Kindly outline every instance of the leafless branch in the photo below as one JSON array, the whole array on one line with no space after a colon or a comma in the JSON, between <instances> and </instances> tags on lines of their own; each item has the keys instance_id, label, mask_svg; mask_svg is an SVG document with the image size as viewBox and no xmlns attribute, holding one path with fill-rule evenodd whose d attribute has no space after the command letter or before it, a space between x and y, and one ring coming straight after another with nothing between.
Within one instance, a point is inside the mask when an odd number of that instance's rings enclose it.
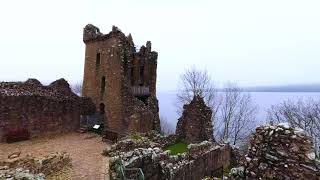
<instances>
[{"instance_id":1,"label":"leafless branch","mask_svg":"<svg viewBox=\"0 0 320 180\"><path fill-rule=\"evenodd\" d=\"M311 98L307 99L300 99L295 100L289 99L277 105L273 105L268 111L268 118L272 123L287 122L294 127L297 127L303 129L312 137L314 145L315 153L319 156L320 130L320 100L316 100Z\"/></svg>"}]
</instances>

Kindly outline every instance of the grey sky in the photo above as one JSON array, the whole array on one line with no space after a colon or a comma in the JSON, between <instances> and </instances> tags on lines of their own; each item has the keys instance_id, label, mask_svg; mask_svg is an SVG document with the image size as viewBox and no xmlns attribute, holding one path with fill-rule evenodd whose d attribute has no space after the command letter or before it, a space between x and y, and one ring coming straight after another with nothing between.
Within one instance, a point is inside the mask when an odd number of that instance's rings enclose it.
<instances>
[{"instance_id":1,"label":"grey sky","mask_svg":"<svg viewBox=\"0 0 320 180\"><path fill-rule=\"evenodd\" d=\"M319 76L320 64L320 1L303 0L299 1L289 0L247 1L243 0L229 1L198 0L190 1L184 0L178 1L167 0L155 1L145 0L127 1L115 0L109 1L103 0L99 1L59 0L50 1L36 0L12 0L0 2L0 20L1 24L0 43L0 81L24 80L30 77L37 78L43 82L50 82L64 76L71 83L82 80L84 59L84 45L82 41L82 29L87 23L91 23L99 27L102 32L107 33L111 30L111 25L116 25L126 34L131 33L136 44L141 46L148 40L152 41L153 49L159 52L158 65L158 91L174 90L180 74L187 68L194 65L200 68L206 68L210 73L215 81L220 84L226 81L235 81L244 86L308 83L320 82Z\"/></svg>"}]
</instances>

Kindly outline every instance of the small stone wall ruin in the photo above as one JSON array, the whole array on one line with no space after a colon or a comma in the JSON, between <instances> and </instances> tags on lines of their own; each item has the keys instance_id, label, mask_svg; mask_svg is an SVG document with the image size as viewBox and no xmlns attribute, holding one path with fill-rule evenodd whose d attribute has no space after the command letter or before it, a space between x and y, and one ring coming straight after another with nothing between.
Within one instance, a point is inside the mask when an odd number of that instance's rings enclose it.
<instances>
[{"instance_id":1,"label":"small stone wall ruin","mask_svg":"<svg viewBox=\"0 0 320 180\"><path fill-rule=\"evenodd\" d=\"M217 170L222 172L223 168L230 166L230 146L223 144L218 145L211 142L205 141L199 144L190 144L186 153L175 155L170 155L168 151L163 151L160 143L164 142L165 137L156 136L153 133L153 138L144 137L138 140L129 138L120 141L116 144L112 145L111 149L107 151L103 154L111 156L110 161L110 179L118 179L121 175L117 170L118 165L121 164L127 169L134 168L141 168L144 174L145 179L152 180L173 180L196 179L200 179L206 176L210 176ZM126 174L126 178L137 178L137 174L136 171L128 171ZM167 141L172 142L173 137ZM156 140L154 142L150 139ZM156 142L157 139L161 141Z\"/></svg>"},{"instance_id":2,"label":"small stone wall ruin","mask_svg":"<svg viewBox=\"0 0 320 180\"><path fill-rule=\"evenodd\" d=\"M94 104L87 98L81 98L72 92L67 81L61 79L54 82L47 86L43 86L37 79L30 79L25 82L4 82L0 83L0 142L5 142L23 140L29 137L21 137L24 136L35 137L47 134L51 134L74 131L79 128L80 116L82 114L89 114L94 113L95 109Z\"/></svg>"},{"instance_id":3,"label":"small stone wall ruin","mask_svg":"<svg viewBox=\"0 0 320 180\"><path fill-rule=\"evenodd\" d=\"M176 131L176 135L180 138L192 143L198 143L204 141L214 141L213 134L213 129L211 117L212 115L212 111L205 103L203 99L199 96L194 96L193 100L189 103L191 104L184 105L183 110L184 108L182 115L178 120Z\"/></svg>"}]
</instances>

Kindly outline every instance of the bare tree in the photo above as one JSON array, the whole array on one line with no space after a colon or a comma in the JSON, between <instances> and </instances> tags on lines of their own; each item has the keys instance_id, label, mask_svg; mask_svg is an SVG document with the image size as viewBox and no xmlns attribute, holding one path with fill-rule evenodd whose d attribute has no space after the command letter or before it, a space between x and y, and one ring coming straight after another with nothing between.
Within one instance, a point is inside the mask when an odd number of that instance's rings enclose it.
<instances>
[{"instance_id":1,"label":"bare tree","mask_svg":"<svg viewBox=\"0 0 320 180\"><path fill-rule=\"evenodd\" d=\"M179 113L180 113L183 105L190 103L194 96L197 95L203 97L206 103L213 111L212 119L214 124L216 136L221 140L226 142L230 142L235 145L243 144L247 143L250 135L255 126L255 118L258 108L253 102L250 94L244 92L235 84L228 83L221 93L217 93L217 90L207 71L198 70L193 67L180 76L180 87L177 96Z\"/></svg>"},{"instance_id":2,"label":"bare tree","mask_svg":"<svg viewBox=\"0 0 320 180\"><path fill-rule=\"evenodd\" d=\"M194 67L190 68L192 69L187 69L184 74L183 73L180 77L179 86L177 95L177 99L178 113L181 113L183 105L185 104L189 104L192 100L195 95L200 95L198 96L203 97L206 103L211 109L213 111L212 116L213 120L219 108L219 102L217 98L217 91L211 78L206 70L199 70Z\"/></svg>"},{"instance_id":3,"label":"bare tree","mask_svg":"<svg viewBox=\"0 0 320 180\"><path fill-rule=\"evenodd\" d=\"M72 91L76 94L80 96L82 95L82 82L78 82L74 84L71 86Z\"/></svg>"},{"instance_id":4,"label":"bare tree","mask_svg":"<svg viewBox=\"0 0 320 180\"><path fill-rule=\"evenodd\" d=\"M173 134L175 133L175 129L174 128L169 122L167 119L161 116L160 117L161 131L164 135L168 135Z\"/></svg>"},{"instance_id":5,"label":"bare tree","mask_svg":"<svg viewBox=\"0 0 320 180\"><path fill-rule=\"evenodd\" d=\"M305 99L300 98L296 100L289 99L277 105L273 105L268 111L268 119L272 122L270 123L288 122L291 126L300 128L304 130L312 137L314 145L315 153L319 158L320 129L320 100L315 100L311 98Z\"/></svg>"},{"instance_id":6,"label":"bare tree","mask_svg":"<svg viewBox=\"0 0 320 180\"><path fill-rule=\"evenodd\" d=\"M226 142L230 142L234 145L238 145L246 143L252 130L255 128L255 117L258 110L258 106L253 103L252 99L250 94L244 92L235 84L228 83L223 90L222 95L221 111L220 109L218 121L219 126L218 130L218 135L222 141Z\"/></svg>"}]
</instances>

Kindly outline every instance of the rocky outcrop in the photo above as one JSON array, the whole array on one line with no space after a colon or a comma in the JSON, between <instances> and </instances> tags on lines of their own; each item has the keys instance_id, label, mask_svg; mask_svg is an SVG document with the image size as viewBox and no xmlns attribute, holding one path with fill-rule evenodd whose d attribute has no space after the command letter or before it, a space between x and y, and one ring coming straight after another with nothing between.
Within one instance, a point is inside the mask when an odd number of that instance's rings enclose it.
<instances>
[{"instance_id":1,"label":"rocky outcrop","mask_svg":"<svg viewBox=\"0 0 320 180\"><path fill-rule=\"evenodd\" d=\"M211 118L212 114L212 110L206 105L203 99L199 96L194 96L194 97L190 104L184 105L183 109L184 108L182 116L178 120L176 131L176 135L180 138L185 140L191 143L196 143L204 141L214 141L213 134L213 128Z\"/></svg>"},{"instance_id":2,"label":"rocky outcrop","mask_svg":"<svg viewBox=\"0 0 320 180\"><path fill-rule=\"evenodd\" d=\"M315 156L311 139L306 134L303 130L290 127L286 124L280 124L276 126L266 126L258 127L251 140L249 150L243 167L234 169L232 171L232 178L235 179L306 179L320 179L319 162L315 161Z\"/></svg>"}]
</instances>

